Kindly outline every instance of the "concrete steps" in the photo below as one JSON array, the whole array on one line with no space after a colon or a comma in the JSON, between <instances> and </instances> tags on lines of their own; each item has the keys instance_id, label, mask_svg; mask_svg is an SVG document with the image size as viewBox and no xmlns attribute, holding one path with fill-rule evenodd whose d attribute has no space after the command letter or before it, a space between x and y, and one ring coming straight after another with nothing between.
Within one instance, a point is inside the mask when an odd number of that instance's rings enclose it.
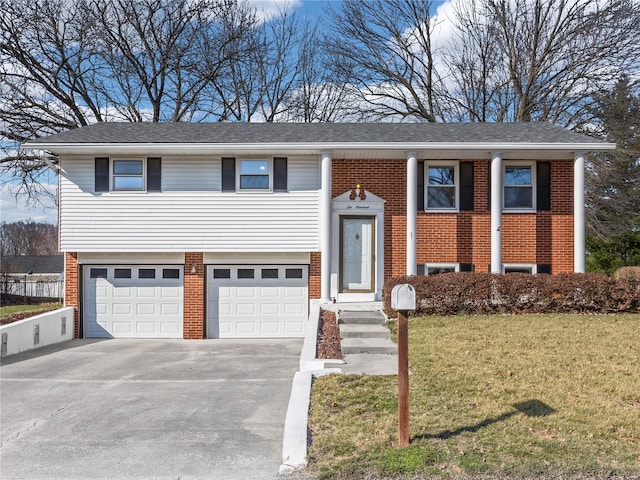
<instances>
[{"instance_id":1,"label":"concrete steps","mask_svg":"<svg viewBox=\"0 0 640 480\"><path fill-rule=\"evenodd\" d=\"M347 356L346 361L349 363L348 355L355 355L370 354L373 355L397 355L397 346L390 339L390 334L388 329L384 325L384 316L378 311L341 311L338 314L339 324L341 336L341 345L343 355Z\"/></svg>"}]
</instances>

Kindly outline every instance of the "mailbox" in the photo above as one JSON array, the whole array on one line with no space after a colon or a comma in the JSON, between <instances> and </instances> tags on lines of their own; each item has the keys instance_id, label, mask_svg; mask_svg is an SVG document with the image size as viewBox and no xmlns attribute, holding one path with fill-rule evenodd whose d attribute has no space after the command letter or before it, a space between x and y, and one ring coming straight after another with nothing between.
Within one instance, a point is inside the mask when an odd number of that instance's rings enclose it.
<instances>
[{"instance_id":1,"label":"mailbox","mask_svg":"<svg viewBox=\"0 0 640 480\"><path fill-rule=\"evenodd\" d=\"M409 284L401 284L393 287L391 294L391 307L396 310L416 310L416 302L415 289Z\"/></svg>"}]
</instances>

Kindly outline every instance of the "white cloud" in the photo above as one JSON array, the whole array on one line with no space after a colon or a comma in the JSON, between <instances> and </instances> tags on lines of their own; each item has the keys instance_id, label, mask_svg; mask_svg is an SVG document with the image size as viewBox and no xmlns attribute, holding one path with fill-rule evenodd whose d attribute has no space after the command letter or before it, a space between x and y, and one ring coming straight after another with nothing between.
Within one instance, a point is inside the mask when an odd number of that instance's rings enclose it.
<instances>
[{"instance_id":1,"label":"white cloud","mask_svg":"<svg viewBox=\"0 0 640 480\"><path fill-rule=\"evenodd\" d=\"M302 0L244 0L250 5L255 7L260 20L264 21L284 11L291 11L302 6Z\"/></svg>"},{"instance_id":2,"label":"white cloud","mask_svg":"<svg viewBox=\"0 0 640 480\"><path fill-rule=\"evenodd\" d=\"M19 195L16 197L15 192L16 186L9 183L3 182L0 186L0 220L4 222L12 222L31 219L35 221L41 221L53 224L57 224L57 208L52 201L48 202L45 206L28 206L24 195ZM47 184L46 187L48 191L55 194L57 187L55 184Z\"/></svg>"}]
</instances>

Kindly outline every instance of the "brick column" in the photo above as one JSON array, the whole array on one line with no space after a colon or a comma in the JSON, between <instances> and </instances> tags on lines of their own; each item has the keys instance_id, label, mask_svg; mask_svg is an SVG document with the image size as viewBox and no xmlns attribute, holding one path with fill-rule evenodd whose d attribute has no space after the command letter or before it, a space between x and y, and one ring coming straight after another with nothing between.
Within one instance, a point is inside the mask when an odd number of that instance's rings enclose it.
<instances>
[{"instance_id":1,"label":"brick column","mask_svg":"<svg viewBox=\"0 0 640 480\"><path fill-rule=\"evenodd\" d=\"M73 315L74 321L74 338L79 338L79 306L80 302L79 293L79 266L77 258L77 253L65 253L65 282L64 303L66 307L73 307L74 311Z\"/></svg>"},{"instance_id":2,"label":"brick column","mask_svg":"<svg viewBox=\"0 0 640 480\"><path fill-rule=\"evenodd\" d=\"M311 252L310 255L309 278L309 299L319 299L321 296L321 252Z\"/></svg>"},{"instance_id":3,"label":"brick column","mask_svg":"<svg viewBox=\"0 0 640 480\"><path fill-rule=\"evenodd\" d=\"M205 306L204 278L205 272L203 258L203 253L186 252L185 254L184 277L184 297L183 316L184 320L183 331L183 339L203 339L205 334ZM192 272L195 266L195 273Z\"/></svg>"}]
</instances>

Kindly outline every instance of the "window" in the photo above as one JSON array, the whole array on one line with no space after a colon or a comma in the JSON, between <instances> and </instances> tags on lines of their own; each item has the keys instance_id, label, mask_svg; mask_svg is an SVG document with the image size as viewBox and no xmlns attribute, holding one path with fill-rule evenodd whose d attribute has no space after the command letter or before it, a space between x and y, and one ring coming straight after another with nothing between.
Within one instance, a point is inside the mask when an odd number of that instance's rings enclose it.
<instances>
[{"instance_id":1,"label":"window","mask_svg":"<svg viewBox=\"0 0 640 480\"><path fill-rule=\"evenodd\" d=\"M254 269L240 268L238 268L237 273L237 278L240 279L253 279L254 277Z\"/></svg>"},{"instance_id":2,"label":"window","mask_svg":"<svg viewBox=\"0 0 640 480\"><path fill-rule=\"evenodd\" d=\"M112 185L113 190L144 190L143 160L113 160L112 172L113 176Z\"/></svg>"},{"instance_id":3,"label":"window","mask_svg":"<svg viewBox=\"0 0 640 480\"><path fill-rule=\"evenodd\" d=\"M238 171L239 186L240 190L270 190L271 188L270 174L271 170L271 160L259 160L240 160Z\"/></svg>"},{"instance_id":4,"label":"window","mask_svg":"<svg viewBox=\"0 0 640 480\"><path fill-rule=\"evenodd\" d=\"M424 265L424 275L435 275L445 273L451 273L460 271L460 267L458 263L428 263Z\"/></svg>"},{"instance_id":5,"label":"window","mask_svg":"<svg viewBox=\"0 0 640 480\"><path fill-rule=\"evenodd\" d=\"M426 180L425 184L426 196L426 210L456 210L458 207L458 167L457 163L441 164L443 163L426 163Z\"/></svg>"},{"instance_id":6,"label":"window","mask_svg":"<svg viewBox=\"0 0 640 480\"><path fill-rule=\"evenodd\" d=\"M95 158L95 192L124 191L161 191L162 177L161 158L131 159L111 159L107 157Z\"/></svg>"},{"instance_id":7,"label":"window","mask_svg":"<svg viewBox=\"0 0 640 480\"><path fill-rule=\"evenodd\" d=\"M180 270L178 269L164 268L163 271L163 279L179 279L180 277Z\"/></svg>"},{"instance_id":8,"label":"window","mask_svg":"<svg viewBox=\"0 0 640 480\"><path fill-rule=\"evenodd\" d=\"M127 268L115 268L114 271L114 278L125 278L130 279L131 277L131 269Z\"/></svg>"},{"instance_id":9,"label":"window","mask_svg":"<svg viewBox=\"0 0 640 480\"><path fill-rule=\"evenodd\" d=\"M278 277L278 269L276 268L265 268L261 269L261 278L264 279L277 279Z\"/></svg>"},{"instance_id":10,"label":"window","mask_svg":"<svg viewBox=\"0 0 640 480\"><path fill-rule=\"evenodd\" d=\"M535 170L532 163L522 164L514 164L506 163L504 166L504 181L503 204L504 209L509 210L531 210L535 208L534 188L535 178Z\"/></svg>"},{"instance_id":11,"label":"window","mask_svg":"<svg viewBox=\"0 0 640 480\"><path fill-rule=\"evenodd\" d=\"M505 274L510 273L516 273L535 274L537 273L537 269L535 264L503 264L503 271Z\"/></svg>"},{"instance_id":12,"label":"window","mask_svg":"<svg viewBox=\"0 0 640 480\"><path fill-rule=\"evenodd\" d=\"M155 279L156 275L156 270L153 268L140 268L138 271L138 278L141 279Z\"/></svg>"},{"instance_id":13,"label":"window","mask_svg":"<svg viewBox=\"0 0 640 480\"><path fill-rule=\"evenodd\" d=\"M302 279L303 277L303 272L302 268L286 268L285 271L285 278L290 279Z\"/></svg>"},{"instance_id":14,"label":"window","mask_svg":"<svg viewBox=\"0 0 640 480\"><path fill-rule=\"evenodd\" d=\"M90 271L90 278L107 278L107 269L105 268L91 268Z\"/></svg>"},{"instance_id":15,"label":"window","mask_svg":"<svg viewBox=\"0 0 640 480\"><path fill-rule=\"evenodd\" d=\"M230 279L231 277L231 270L228 268L224 269L218 268L214 268L213 271L213 278L216 279Z\"/></svg>"}]
</instances>

